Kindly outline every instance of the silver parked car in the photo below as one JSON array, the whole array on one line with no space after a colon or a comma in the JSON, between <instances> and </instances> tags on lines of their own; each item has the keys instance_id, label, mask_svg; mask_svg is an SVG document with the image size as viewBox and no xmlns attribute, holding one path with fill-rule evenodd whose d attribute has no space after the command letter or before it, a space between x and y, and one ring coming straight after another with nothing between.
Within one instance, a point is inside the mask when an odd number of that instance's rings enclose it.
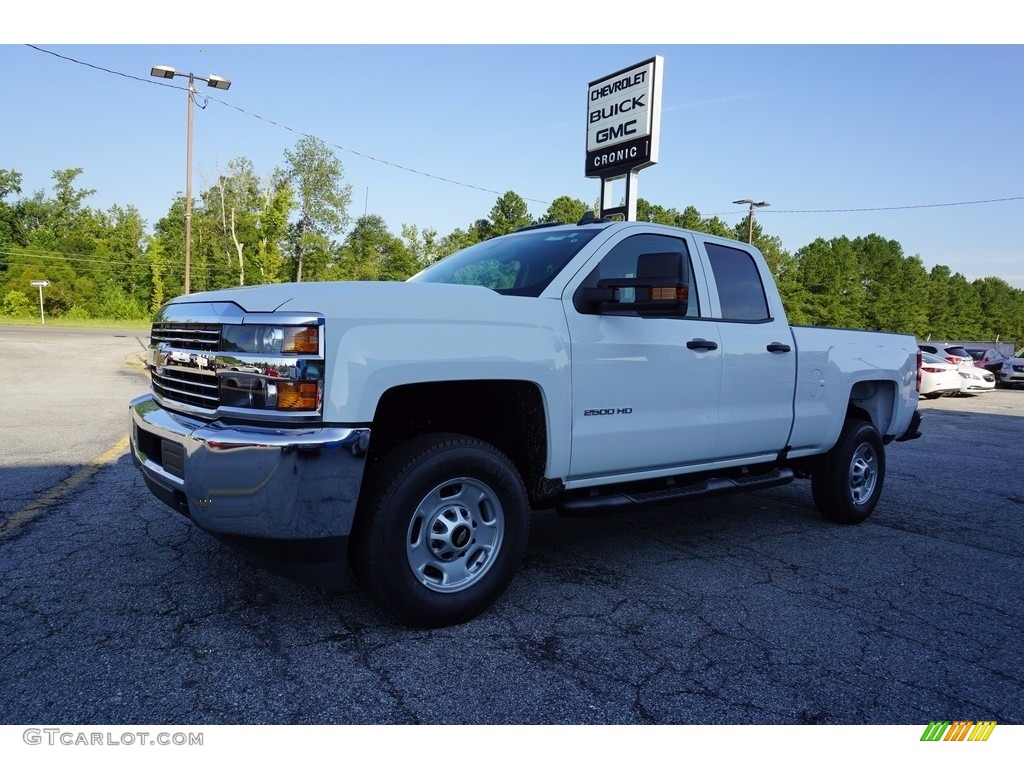
<instances>
[{"instance_id":1,"label":"silver parked car","mask_svg":"<svg viewBox=\"0 0 1024 768\"><path fill-rule=\"evenodd\" d=\"M1013 358L1004 359L1002 365L997 374L998 382L1001 386L1008 387L1012 387L1020 385L1024 385L1024 348L1017 351Z\"/></svg>"},{"instance_id":2,"label":"silver parked car","mask_svg":"<svg viewBox=\"0 0 1024 768\"><path fill-rule=\"evenodd\" d=\"M927 341L929 342L918 342L918 348L923 352L933 354L938 356L944 358L946 362L956 365L963 363L974 363L974 359L970 352L960 345Z\"/></svg>"}]
</instances>

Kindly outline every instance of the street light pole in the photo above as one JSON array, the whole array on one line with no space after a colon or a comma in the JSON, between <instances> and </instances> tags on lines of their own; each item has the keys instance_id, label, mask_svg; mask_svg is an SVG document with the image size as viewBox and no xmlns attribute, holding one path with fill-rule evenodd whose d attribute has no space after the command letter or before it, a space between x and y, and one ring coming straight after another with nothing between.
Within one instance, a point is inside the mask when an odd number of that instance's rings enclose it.
<instances>
[{"instance_id":1,"label":"street light pole","mask_svg":"<svg viewBox=\"0 0 1024 768\"><path fill-rule=\"evenodd\" d=\"M191 223L192 225L192 194L191 189L192 165L193 129L194 95L195 93L194 76L191 72L188 79L187 129L185 211L184 221L185 229L184 294L188 295L190 291Z\"/></svg>"},{"instance_id":2,"label":"street light pole","mask_svg":"<svg viewBox=\"0 0 1024 768\"><path fill-rule=\"evenodd\" d=\"M748 244L752 244L752 224L755 208L770 206L770 203L764 201L756 202L751 199L733 200L734 204L749 204L748 219Z\"/></svg>"},{"instance_id":3,"label":"street light pole","mask_svg":"<svg viewBox=\"0 0 1024 768\"><path fill-rule=\"evenodd\" d=\"M158 65L151 69L151 76L166 79L171 79L176 76L187 77L188 81L186 168L185 211L184 222L185 226L184 283L184 294L190 294L191 231L192 217L192 197L191 190L192 168L193 127L194 102L196 90L195 85L195 80L200 80L207 83L212 88L226 90L230 87L231 81L219 76L211 74L208 78L197 77L192 73L177 73L174 68Z\"/></svg>"}]
</instances>

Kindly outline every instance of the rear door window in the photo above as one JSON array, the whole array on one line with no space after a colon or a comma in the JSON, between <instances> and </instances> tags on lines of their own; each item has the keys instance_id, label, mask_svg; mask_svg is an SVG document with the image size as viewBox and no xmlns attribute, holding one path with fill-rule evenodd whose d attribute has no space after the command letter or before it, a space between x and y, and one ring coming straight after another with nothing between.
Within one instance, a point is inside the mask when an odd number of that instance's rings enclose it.
<instances>
[{"instance_id":1,"label":"rear door window","mask_svg":"<svg viewBox=\"0 0 1024 768\"><path fill-rule=\"evenodd\" d=\"M760 321L770 319L766 296L757 266L749 252L711 242L704 242L715 279L724 320L751 321Z\"/></svg>"}]
</instances>

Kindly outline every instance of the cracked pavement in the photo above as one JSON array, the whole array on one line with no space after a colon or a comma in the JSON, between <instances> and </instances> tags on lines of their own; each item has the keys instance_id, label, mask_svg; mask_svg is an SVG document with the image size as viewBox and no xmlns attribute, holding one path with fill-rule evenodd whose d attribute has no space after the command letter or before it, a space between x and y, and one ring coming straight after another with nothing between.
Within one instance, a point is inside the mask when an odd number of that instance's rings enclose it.
<instances>
[{"instance_id":1,"label":"cracked pavement","mask_svg":"<svg viewBox=\"0 0 1024 768\"><path fill-rule=\"evenodd\" d=\"M562 518L549 511L533 513L528 550L519 573L499 603L473 622L424 631L396 625L353 584L333 592L298 584L261 570L154 499L125 453L18 527L0 536L0 723L103 724L465 724L922 724L938 718L1024 723L1024 567L1024 481L1018 472L1024 458L1024 391L999 391L981 396L922 402L924 437L889 447L886 490L875 514L862 526L833 526L816 515L807 482L745 495L589 519ZM54 333L42 344L0 331L0 353L76 356L81 346L95 363L83 377L113 376L100 386L112 409L71 380L37 382L36 410L1 410L4 443L26 425L33 426L25 450L0 451L3 520L107 449L127 430L127 398L144 390L145 380L119 370L136 339Z\"/></svg>"}]
</instances>

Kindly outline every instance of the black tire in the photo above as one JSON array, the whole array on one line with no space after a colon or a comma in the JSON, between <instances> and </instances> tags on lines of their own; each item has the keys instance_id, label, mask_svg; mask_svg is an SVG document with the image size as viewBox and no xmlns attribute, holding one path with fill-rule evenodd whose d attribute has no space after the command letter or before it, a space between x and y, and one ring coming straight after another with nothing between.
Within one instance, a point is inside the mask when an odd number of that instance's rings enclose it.
<instances>
[{"instance_id":1,"label":"black tire","mask_svg":"<svg viewBox=\"0 0 1024 768\"><path fill-rule=\"evenodd\" d=\"M378 603L407 622L424 626L445 626L464 622L480 614L497 600L514 577L526 545L528 533L528 502L522 480L510 460L494 447L478 439L456 434L423 435L400 445L382 459L370 473L360 500L350 540L350 559L356 579Z\"/></svg>"},{"instance_id":2,"label":"black tire","mask_svg":"<svg viewBox=\"0 0 1024 768\"><path fill-rule=\"evenodd\" d=\"M855 419L847 419L836 444L823 459L819 468L812 475L812 493L816 506L823 517L831 521L844 524L857 524L867 519L874 510L881 495L885 473L885 455L883 443L877 431L871 423Z\"/></svg>"}]
</instances>

